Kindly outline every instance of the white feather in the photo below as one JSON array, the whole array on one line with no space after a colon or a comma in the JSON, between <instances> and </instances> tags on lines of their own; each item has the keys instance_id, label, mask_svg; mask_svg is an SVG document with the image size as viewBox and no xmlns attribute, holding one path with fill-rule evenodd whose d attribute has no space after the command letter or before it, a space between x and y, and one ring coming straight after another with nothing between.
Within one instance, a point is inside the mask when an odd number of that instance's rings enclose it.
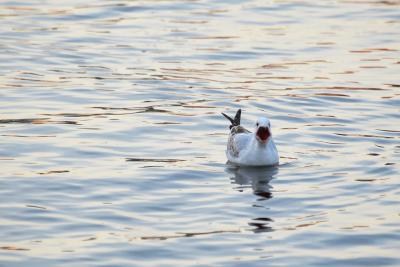
<instances>
[{"instance_id":1,"label":"white feather","mask_svg":"<svg viewBox=\"0 0 400 267\"><path fill-rule=\"evenodd\" d=\"M279 157L277 149L272 138L272 133L268 138L265 143L259 140L256 134L259 128L262 127L267 128L270 133L271 133L269 120L265 118L260 118L256 124L256 129L255 133L252 133L241 126L236 126L232 127L229 137L227 146L226 155L230 162L237 165L248 166L271 166L279 164Z\"/></svg>"}]
</instances>

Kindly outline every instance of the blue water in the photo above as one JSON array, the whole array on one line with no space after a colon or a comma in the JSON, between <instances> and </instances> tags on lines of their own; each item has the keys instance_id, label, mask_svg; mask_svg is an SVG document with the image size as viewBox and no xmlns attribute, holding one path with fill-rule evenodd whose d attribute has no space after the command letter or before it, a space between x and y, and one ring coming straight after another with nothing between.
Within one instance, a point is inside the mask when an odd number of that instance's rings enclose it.
<instances>
[{"instance_id":1,"label":"blue water","mask_svg":"<svg viewBox=\"0 0 400 267\"><path fill-rule=\"evenodd\" d=\"M328 1L320 4L309 1L165 1L68 1L62 4L51 1L7 1L0 6L0 266L377 266L400 266L400 184L399 180L400 136L399 122L400 116L400 4L396 1ZM229 125L219 112L233 113L242 107L242 124L251 129L258 116L268 116L272 123L272 133L281 157L279 167L250 169L228 166L224 155Z\"/></svg>"}]
</instances>

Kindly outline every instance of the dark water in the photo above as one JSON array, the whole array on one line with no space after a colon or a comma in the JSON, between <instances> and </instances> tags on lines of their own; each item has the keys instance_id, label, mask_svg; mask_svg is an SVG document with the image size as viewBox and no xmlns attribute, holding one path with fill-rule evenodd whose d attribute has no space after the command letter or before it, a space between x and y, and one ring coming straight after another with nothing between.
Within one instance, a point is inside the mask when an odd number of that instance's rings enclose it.
<instances>
[{"instance_id":1,"label":"dark water","mask_svg":"<svg viewBox=\"0 0 400 267\"><path fill-rule=\"evenodd\" d=\"M400 187L399 174L400 144L400 2L396 1L204 1L167 1L68 1L63 4L52 1L4 1L0 7L0 266L332 266L400 266ZM227 122L219 112L234 113L238 107L243 109L243 124L250 127L259 115L270 117L282 164L277 168L257 169L231 168L225 164L224 150L227 138Z\"/></svg>"}]
</instances>

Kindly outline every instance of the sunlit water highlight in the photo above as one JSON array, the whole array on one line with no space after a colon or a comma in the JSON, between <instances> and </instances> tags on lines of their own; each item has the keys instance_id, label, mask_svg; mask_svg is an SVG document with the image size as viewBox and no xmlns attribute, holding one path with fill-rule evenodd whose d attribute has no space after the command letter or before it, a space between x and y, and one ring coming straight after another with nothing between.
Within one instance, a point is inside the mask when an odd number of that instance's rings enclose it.
<instances>
[{"instance_id":1,"label":"sunlit water highlight","mask_svg":"<svg viewBox=\"0 0 400 267\"><path fill-rule=\"evenodd\" d=\"M50 1L5 1L0 7L0 136L0 266L167 266L400 266L400 188L399 175L400 141L400 3L396 1L216 1L168 1L68 1L63 4ZM271 118L273 134L281 157L281 166L274 168L246 169L227 166L224 152L229 125L219 112L233 113L241 107L243 124L250 128L260 113Z\"/></svg>"}]
</instances>

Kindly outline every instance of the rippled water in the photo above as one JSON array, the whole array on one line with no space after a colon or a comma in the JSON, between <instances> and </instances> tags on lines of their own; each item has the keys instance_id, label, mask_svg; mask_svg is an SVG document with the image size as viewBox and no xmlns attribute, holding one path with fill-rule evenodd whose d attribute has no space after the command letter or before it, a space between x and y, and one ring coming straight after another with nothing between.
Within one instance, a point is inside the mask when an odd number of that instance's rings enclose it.
<instances>
[{"instance_id":1,"label":"rippled water","mask_svg":"<svg viewBox=\"0 0 400 267\"><path fill-rule=\"evenodd\" d=\"M0 8L0 167L0 266L167 266L400 266L400 185L399 178L400 140L400 2L395 1L203 1L109 1L29 1L4 1ZM224 151L228 133L227 122L219 112L234 113L238 107L243 109L242 122L249 128L258 116L265 115L271 118L274 136L281 156L281 167L266 169L237 169L227 166Z\"/></svg>"}]
</instances>

